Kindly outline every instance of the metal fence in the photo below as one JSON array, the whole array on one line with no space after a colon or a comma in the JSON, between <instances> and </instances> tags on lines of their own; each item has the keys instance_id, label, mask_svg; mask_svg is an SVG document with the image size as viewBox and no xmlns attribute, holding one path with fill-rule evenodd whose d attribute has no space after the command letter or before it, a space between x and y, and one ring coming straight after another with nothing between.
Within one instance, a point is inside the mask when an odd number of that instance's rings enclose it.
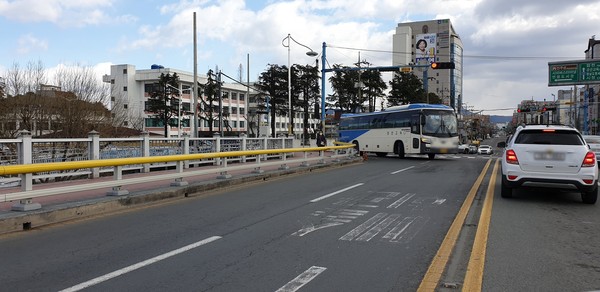
<instances>
[{"instance_id":1,"label":"metal fence","mask_svg":"<svg viewBox=\"0 0 600 292\"><path fill-rule=\"evenodd\" d=\"M159 156L255 150L293 148L293 138L249 138L245 137L233 138L228 137L198 138L191 138L187 136L179 138L161 138L151 137L147 134L133 138L102 138L95 132L90 132L87 138L56 139L44 139L32 138L29 132L25 131L16 139L0 139L0 165L11 165L77 161ZM96 169L82 169L44 172L32 174L31 180L33 184L55 181L60 181L84 178L93 178L114 173L114 167L107 166ZM134 172L148 172L160 168L164 169L176 166L176 162L158 162L149 164L129 165L123 167L123 173ZM0 176L0 188L19 186L22 180L21 176ZM221 163L220 158L185 161L185 168L200 166L204 164L217 165ZM258 159L258 156L246 156L231 160L229 162L244 162ZM260 159L267 160L272 157L281 155L264 155Z\"/></svg>"}]
</instances>

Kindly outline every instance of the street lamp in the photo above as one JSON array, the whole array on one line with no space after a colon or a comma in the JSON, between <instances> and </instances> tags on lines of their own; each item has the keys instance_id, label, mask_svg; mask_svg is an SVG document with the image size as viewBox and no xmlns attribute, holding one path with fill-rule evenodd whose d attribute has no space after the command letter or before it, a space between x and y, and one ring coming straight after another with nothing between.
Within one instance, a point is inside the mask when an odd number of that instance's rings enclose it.
<instances>
[{"instance_id":1,"label":"street lamp","mask_svg":"<svg viewBox=\"0 0 600 292\"><path fill-rule=\"evenodd\" d=\"M293 38L289 33L282 41L282 45L288 49L288 106L289 104L288 113L289 117L288 134L293 136L293 119L292 112L291 89L291 75L290 54L290 45L292 40L297 44L306 48L309 50L306 54L311 57L319 55L309 47L300 43ZM287 45L283 42L287 39Z\"/></svg>"},{"instance_id":2,"label":"street lamp","mask_svg":"<svg viewBox=\"0 0 600 292\"><path fill-rule=\"evenodd\" d=\"M179 88L173 86L169 84L166 84L166 86L174 89L178 91L179 93L179 97L178 116L178 138L182 137L181 136L181 125L182 107L182 98L183 92L184 90ZM187 88L186 90L192 90L192 88Z\"/></svg>"}]
</instances>

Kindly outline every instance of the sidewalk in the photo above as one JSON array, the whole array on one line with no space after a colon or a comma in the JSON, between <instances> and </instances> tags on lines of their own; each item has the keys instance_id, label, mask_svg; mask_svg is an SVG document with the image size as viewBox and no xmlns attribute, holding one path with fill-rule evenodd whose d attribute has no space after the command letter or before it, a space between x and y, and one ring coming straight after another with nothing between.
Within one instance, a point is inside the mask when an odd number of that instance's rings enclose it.
<instances>
[{"instance_id":1,"label":"sidewalk","mask_svg":"<svg viewBox=\"0 0 600 292\"><path fill-rule=\"evenodd\" d=\"M227 178L221 178L223 170L222 166L208 165L188 169L184 171L215 169L208 174L190 176L183 180L189 184L182 186L171 186L172 180L159 178L151 183L132 184L122 187L130 194L119 196L107 196L112 188L89 190L65 194L34 198L32 202L41 204L41 209L29 211L11 211L12 206L19 202L0 202L0 234L29 229L51 224L93 216L111 213L167 200L171 200L200 195L205 191L294 173L308 172L314 169L344 165L361 161L358 157L333 159L332 152L326 151L323 165L313 161L308 166L302 165L304 153L294 153L293 157L279 161L281 165L260 166L261 172L254 172L252 167L242 170L227 171ZM66 186L83 185L93 182L107 181L114 180L112 176L95 179L85 179L34 185L34 190L40 190ZM168 170L147 173L129 174L124 179L134 178L144 176L154 176L176 172L176 170ZM1 194L20 192L20 186L0 189ZM255 161L245 163L258 166ZM237 163L229 164L229 166L240 165ZM284 163L288 168L280 168Z\"/></svg>"}]
</instances>

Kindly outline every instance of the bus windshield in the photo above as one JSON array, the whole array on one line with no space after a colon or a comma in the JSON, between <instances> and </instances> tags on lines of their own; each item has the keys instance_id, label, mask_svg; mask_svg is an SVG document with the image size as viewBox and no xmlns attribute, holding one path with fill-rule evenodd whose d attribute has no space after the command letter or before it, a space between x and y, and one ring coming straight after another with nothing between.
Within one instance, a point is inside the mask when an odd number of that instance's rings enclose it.
<instances>
[{"instance_id":1,"label":"bus windshield","mask_svg":"<svg viewBox=\"0 0 600 292\"><path fill-rule=\"evenodd\" d=\"M422 132L423 135L438 137L453 137L458 136L457 127L457 120L456 116L453 112L445 111L426 110L422 112L425 118L424 117L424 122Z\"/></svg>"}]
</instances>

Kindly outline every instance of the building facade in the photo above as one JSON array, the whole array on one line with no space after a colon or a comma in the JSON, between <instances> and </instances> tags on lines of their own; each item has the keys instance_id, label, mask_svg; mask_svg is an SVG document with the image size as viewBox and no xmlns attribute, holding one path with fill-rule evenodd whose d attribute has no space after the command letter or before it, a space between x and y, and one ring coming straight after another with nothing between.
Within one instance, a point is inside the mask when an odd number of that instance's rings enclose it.
<instances>
[{"instance_id":1,"label":"building facade","mask_svg":"<svg viewBox=\"0 0 600 292\"><path fill-rule=\"evenodd\" d=\"M215 119L211 132L208 122L198 117L198 133L194 134L194 116L193 83L194 77L193 73L159 66L153 66L149 69L137 70L135 66L130 64L112 65L110 74L103 77L104 82L110 83L111 91L111 110L113 115L120 115L120 126L138 128L153 134L164 135L164 127L161 121L153 117L152 113L148 111L148 101L153 84L158 83L161 74L170 74L177 73L180 81L181 113L168 128L168 136L173 137L187 135L194 137L209 136L219 132L227 136L238 136L242 134L253 136L269 136L271 130L270 119L258 110L258 105L254 97L257 93L245 84L234 82L223 82L221 105L214 101L213 108L221 108L221 113L227 113L223 119L219 118ZM275 123L275 134L280 135L288 132L289 119L284 116L277 116ZM304 113L296 111L294 119L294 132L298 137L303 131L303 117ZM206 84L207 77L199 74L198 79L199 84ZM313 126L319 124L319 120L311 116L310 122ZM198 101L198 112L204 112ZM207 100L206 96L202 96L202 100ZM220 127L222 119L224 124Z\"/></svg>"},{"instance_id":2,"label":"building facade","mask_svg":"<svg viewBox=\"0 0 600 292\"><path fill-rule=\"evenodd\" d=\"M405 23L399 23L393 36L393 51L392 66L409 66L413 68L413 73L422 80L427 93L434 93L441 97L444 104L451 106L460 112L463 98L463 44L449 19L442 19ZM432 62L455 62L455 69L442 69L434 70L429 67Z\"/></svg>"}]
</instances>

